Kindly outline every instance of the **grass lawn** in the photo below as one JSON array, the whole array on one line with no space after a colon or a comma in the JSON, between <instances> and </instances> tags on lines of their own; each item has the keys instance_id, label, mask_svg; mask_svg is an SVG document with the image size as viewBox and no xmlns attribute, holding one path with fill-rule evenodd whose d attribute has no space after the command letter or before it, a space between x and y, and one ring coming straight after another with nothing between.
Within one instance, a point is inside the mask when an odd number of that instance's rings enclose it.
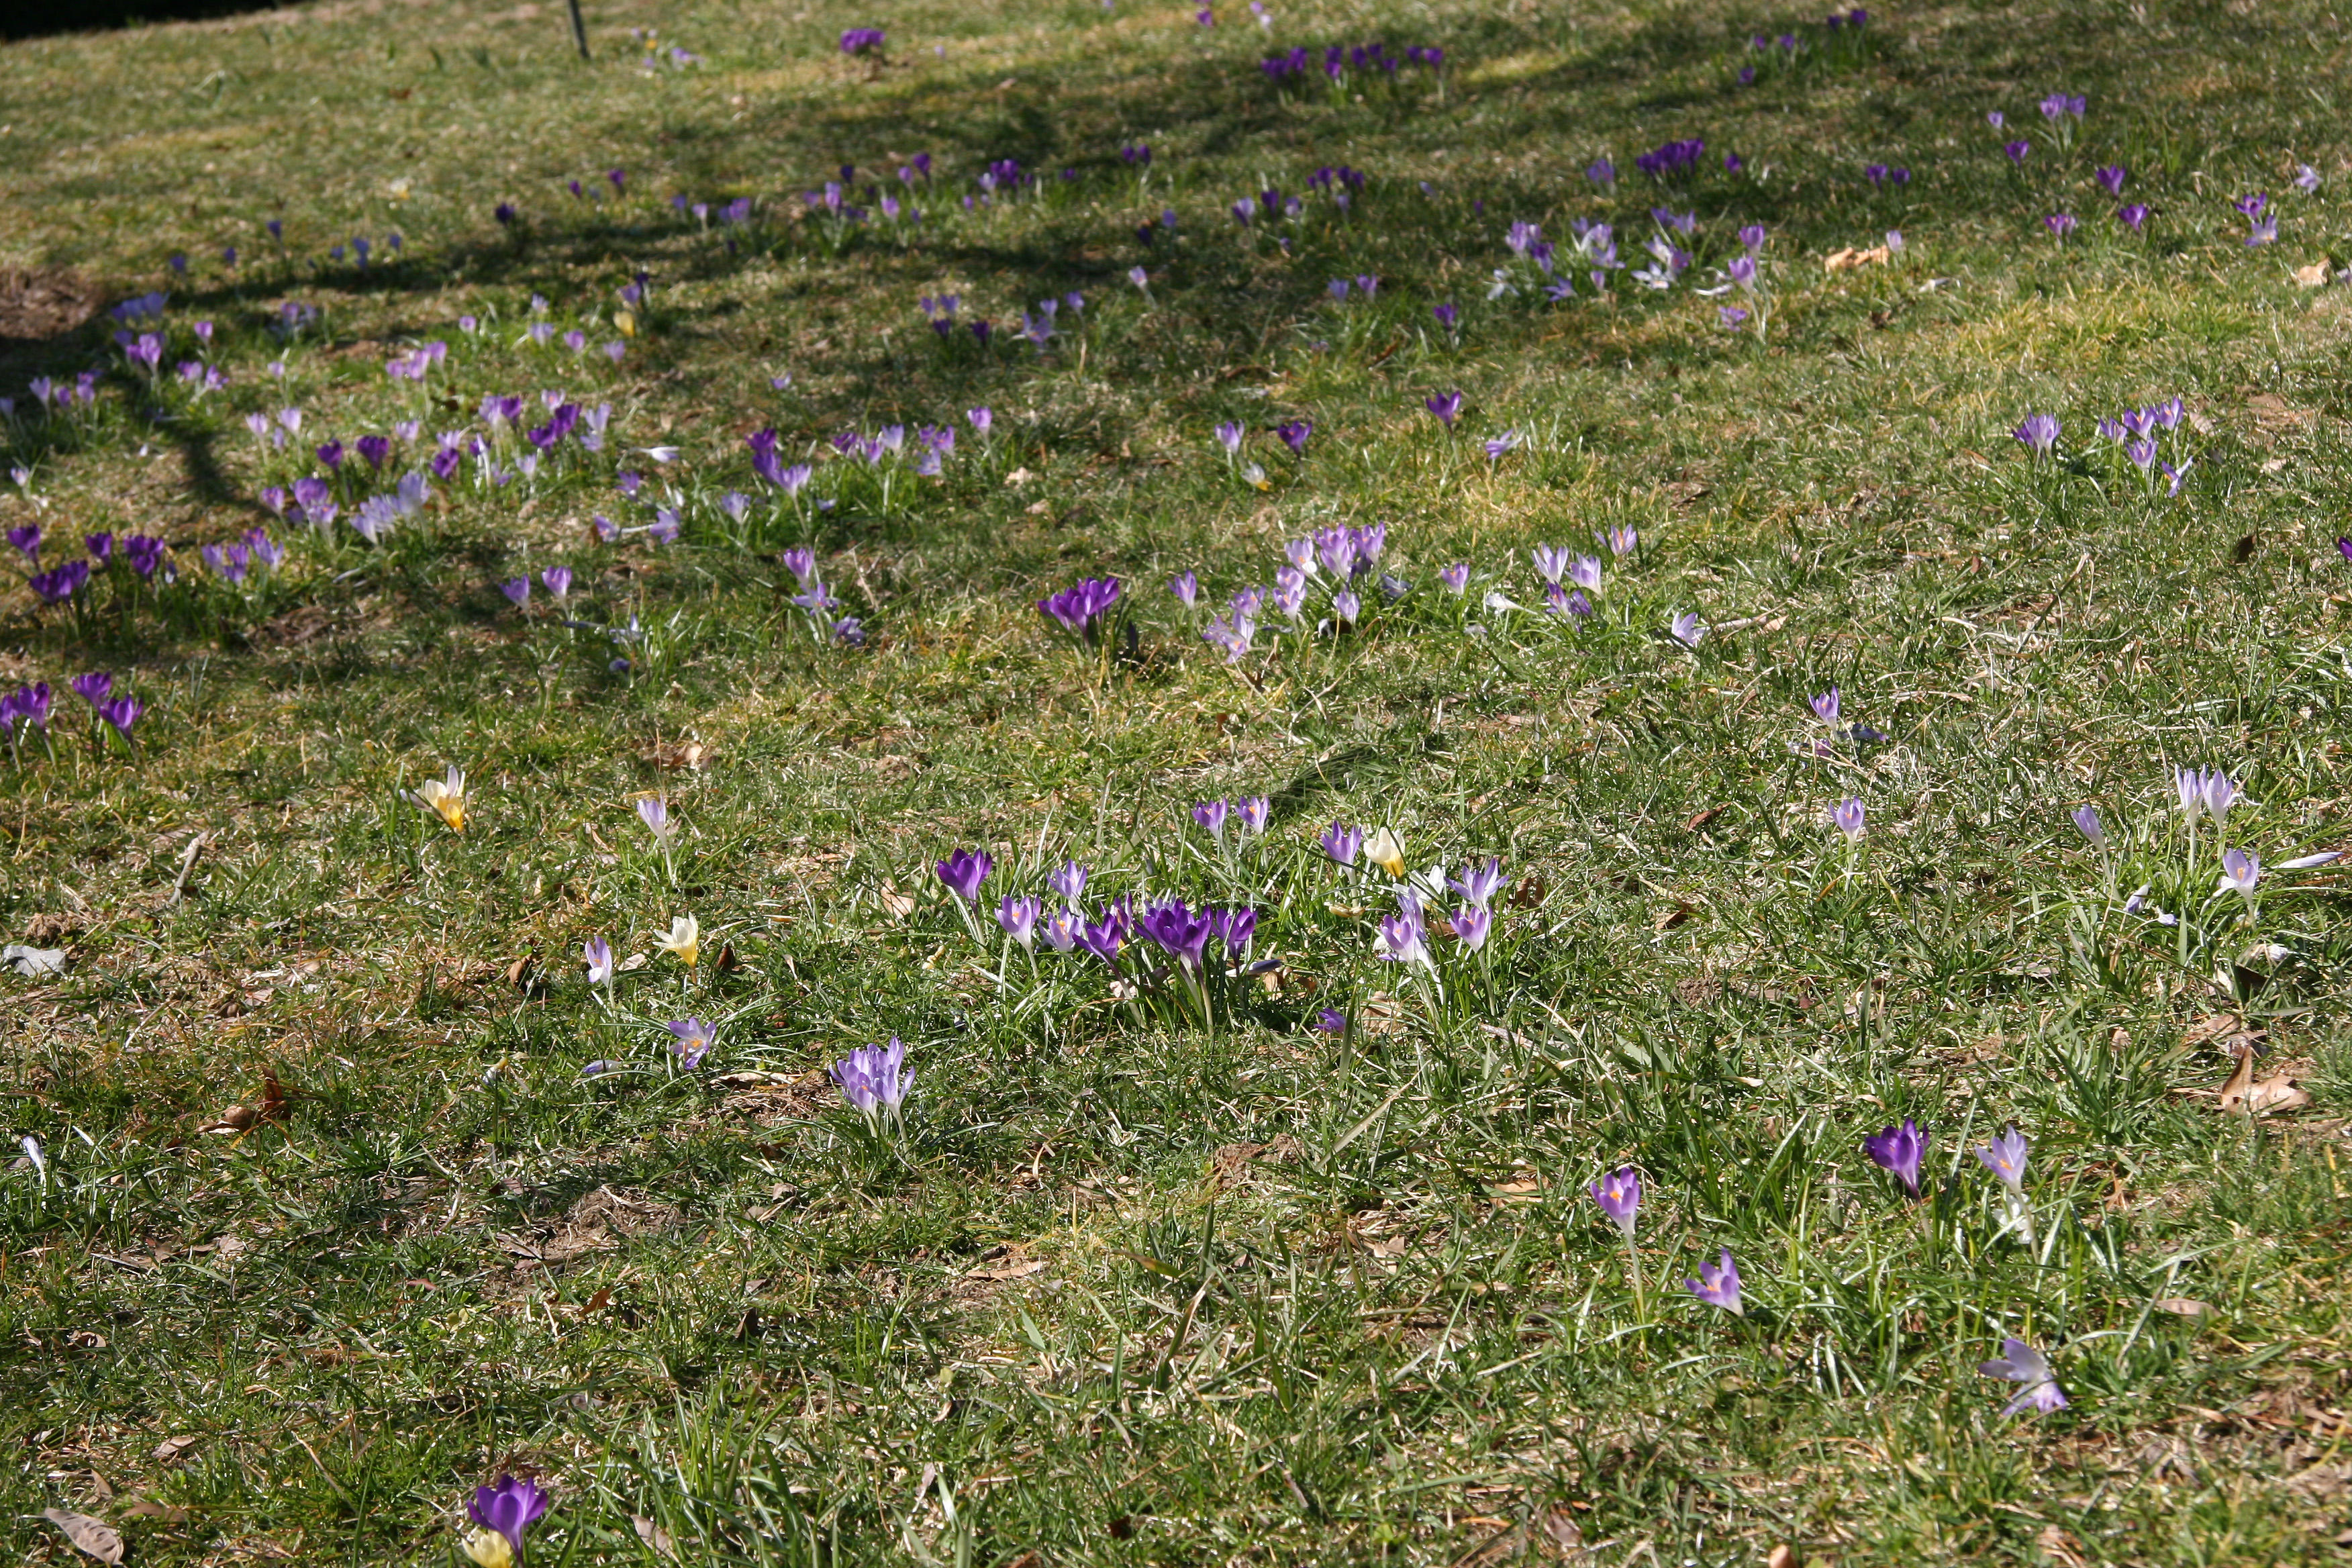
<instances>
[{"instance_id":1,"label":"grass lawn","mask_svg":"<svg viewBox=\"0 0 2352 1568\"><path fill-rule=\"evenodd\" d=\"M505 1563L508 1523L530 1563L2262 1564L2337 1562L2352 1538L2346 1198L2352 1122L2347 610L2352 604L2352 44L2319 5L1904 5L1832 18L1716 1L1237 6L1055 0L864 9L588 0L589 62L561 6L325 3L218 21L0 45L0 1507L17 1562Z\"/></svg>"}]
</instances>

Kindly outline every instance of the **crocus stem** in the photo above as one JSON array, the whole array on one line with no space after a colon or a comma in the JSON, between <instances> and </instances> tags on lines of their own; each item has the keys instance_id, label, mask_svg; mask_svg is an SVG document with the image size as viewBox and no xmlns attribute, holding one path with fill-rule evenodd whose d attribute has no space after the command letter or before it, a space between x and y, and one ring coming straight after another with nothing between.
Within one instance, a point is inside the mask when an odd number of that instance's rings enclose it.
<instances>
[{"instance_id":1,"label":"crocus stem","mask_svg":"<svg viewBox=\"0 0 2352 1568\"><path fill-rule=\"evenodd\" d=\"M1629 1228L1625 1233L1629 1264L1629 1276L1634 1295L1637 1319L1646 1322L1645 1285L1638 1259L1638 1256L1633 1233Z\"/></svg>"},{"instance_id":2,"label":"crocus stem","mask_svg":"<svg viewBox=\"0 0 2352 1568\"><path fill-rule=\"evenodd\" d=\"M984 952L988 944L979 927L973 912L972 901L957 895L952 900L976 945Z\"/></svg>"}]
</instances>

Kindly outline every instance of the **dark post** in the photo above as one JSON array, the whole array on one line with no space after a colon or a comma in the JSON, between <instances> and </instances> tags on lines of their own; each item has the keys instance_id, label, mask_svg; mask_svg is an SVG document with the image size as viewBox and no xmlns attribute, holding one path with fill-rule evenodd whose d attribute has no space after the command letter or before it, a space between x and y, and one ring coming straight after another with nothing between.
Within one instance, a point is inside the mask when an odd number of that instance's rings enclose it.
<instances>
[{"instance_id":1,"label":"dark post","mask_svg":"<svg viewBox=\"0 0 2352 1568\"><path fill-rule=\"evenodd\" d=\"M570 18L576 43L581 58L585 60L591 58L585 28L579 0L568 0Z\"/></svg>"}]
</instances>

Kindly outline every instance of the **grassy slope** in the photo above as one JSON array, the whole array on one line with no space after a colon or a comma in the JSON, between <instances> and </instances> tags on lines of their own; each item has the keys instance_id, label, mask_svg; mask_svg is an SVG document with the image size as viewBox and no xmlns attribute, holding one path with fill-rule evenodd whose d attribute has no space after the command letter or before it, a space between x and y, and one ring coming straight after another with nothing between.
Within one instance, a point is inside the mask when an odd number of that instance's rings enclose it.
<instances>
[{"instance_id":1,"label":"grassy slope","mask_svg":"<svg viewBox=\"0 0 2352 1568\"><path fill-rule=\"evenodd\" d=\"M2284 278L2333 246L2339 260L2344 47L2317 8L1922 11L1876 22L1867 62L1735 90L1739 40L1788 20L1720 7L1279 12L1278 41L1433 41L1448 47L1444 99L1360 105L1277 98L1251 63L1263 47L1239 14L936 7L886 17L900 65L845 67L827 42L866 14L593 7L607 61L656 21L701 67L645 75L563 55L557 16L435 4L301 12L0 50L9 123L1 254L139 290L175 248L198 258L171 319L221 322L230 388L149 425L120 375L77 427L20 426L13 460L35 461L52 532L138 528L194 549L263 521L250 498L293 477L238 416L289 401L346 439L412 411L379 366L405 340L453 343L429 431L491 392L586 385L614 404L615 447L684 447L687 542L598 549L616 453L545 483L451 502L373 554L299 545L279 583L240 600L215 585L131 624L1 602L11 679L106 667L152 704L142 767L61 722L56 756L0 773L10 939L69 936L68 981L7 982L9 1075L47 1156L4 1179L9 1513L62 1502L122 1518L92 1479L189 1511L129 1525L147 1562L440 1559L457 1498L504 1467L552 1478L544 1561L646 1561L630 1514L713 1560L1444 1561L1549 1550L1570 1523L1603 1560L1757 1561L1773 1542L1846 1562L2272 1563L2327 1556L2342 1506L2338 963L2347 941L2325 874L2262 907L2296 958L2245 1001L2312 1109L2252 1125L2197 1094L2228 1067L2189 1024L2252 936L2212 903L2184 942L2110 911L2064 813L2084 799L2139 839L2119 876L2184 887L2168 763L2229 768L2253 803L2230 819L2272 861L2337 841L2339 573L2328 544L2347 507L2341 288L2305 292ZM1215 1038L1139 1022L1102 1001L1098 970L984 972L924 868L987 843L1008 887L1073 849L1098 884L1253 896L1311 991L1269 993ZM1769 176L1706 174L1690 195L1712 266L1744 221L1765 222L1780 292L1769 347L1725 335L1688 293L1602 305L1488 304L1514 216L1639 229L1632 153L1702 134ZM803 445L988 403L1004 434L887 513L828 468L845 500L813 535L877 645L818 649L778 591L781 535L729 544L713 498L749 482L740 437L765 422ZM1334 816L1391 823L1420 863L1496 853L1541 897L1512 911L1487 978L1399 1008L1311 832ZM1396 571L1423 585L1356 639L1249 665L1238 681L1156 584L1197 565L1220 600L1308 527L1385 519ZM779 215L838 163L930 152L949 190L994 156L1087 176L1036 201L964 218L941 199L910 247L861 240L838 258L780 222L734 251L670 217L669 193L758 195ZM1434 570L1466 558L1526 603L1525 545L1636 525L1645 542L1570 637L1524 616L1485 642L1433 591ZM2141 500L2105 460L2036 473L2006 430L2179 393L2196 416L2192 480L2178 503ZM866 1151L805 1073L854 1043L909 1042L919 1089L899 1158ZM1087 295L1087 352L942 354L912 299L942 287L1013 321L1023 305ZM1044 634L1028 601L1111 568L1136 584L1140 660L1103 677ZM557 561L580 574L580 614L656 634L626 681L542 611L527 629L489 584ZM2013 1118L2034 1138L2040 1262L1993 1238L1988 1187L1962 1148ZM1221 209L1345 161L1374 183L1348 223L1326 206L1284 254ZM674 911L717 931L690 982L667 959L623 978L620 1023L578 984L584 936L644 952ZM2073 1410L2029 1426L1973 1366L2006 1330L2055 1348ZM2078 144L2011 174L1982 119L2057 87L2092 100ZM617 289L640 266L654 301L625 360L516 342L531 296L607 338ZM1857 1144L1891 1117L1935 1128L1934 1171L1958 1184L1917 1210L1862 1160ZM1581 1184L1630 1159L1649 1173L1642 1300ZM1270 842L1236 870L1217 864L1183 807L1214 793L1271 794ZM1892 737L1860 763L1804 761L1804 697L1830 683ZM428 829L397 791L456 761L480 797L464 838ZM658 1066L658 1019L725 1018L720 1072L674 1079ZM1665 1283L1736 1247L1758 1310L1710 1317ZM2145 241L2119 239L2094 164L2120 158L2160 214ZM643 847L635 793L667 788L690 825L674 875ZM200 1132L270 1069L297 1095L283 1123ZM98 329L12 359L7 387L100 362ZM1826 279L1818 256L1900 226L1903 266ZM2249 252L2226 198L2265 188L2287 211L2276 248ZM1658 640L1671 614L1754 620L1687 656ZM1258 432L1267 492L1238 484L1210 426ZM362 277L321 253L399 227L404 258ZM327 326L285 353L266 321L281 299L328 307ZM1868 803L1865 847L1849 860L1827 808ZM632 196L584 208L561 192L629 170ZM1300 1028L1328 1001L1366 1026L1335 1045ZM1422 396L1467 395L1461 435L1442 438ZM1263 432L1297 416L1318 434L1296 463ZM1324 282L1378 273L1379 298L1332 307ZM678 773L654 749L687 735L716 765ZM1146 252L1133 226L1167 204L1180 237ZM1616 195L1576 174L1604 150L1628 169ZM1906 190L1873 195L1865 162L1911 167ZM1471 443L1522 431L1527 448L1491 468ZM501 973L535 952L550 984L519 991ZM282 213L297 259L281 263L258 220ZM641 1070L585 1086L578 1068L618 1057ZM2063 249L2040 234L2044 213L2080 213ZM2328 175L2315 198L2285 185L2294 160ZM169 902L192 832L216 835Z\"/></svg>"}]
</instances>

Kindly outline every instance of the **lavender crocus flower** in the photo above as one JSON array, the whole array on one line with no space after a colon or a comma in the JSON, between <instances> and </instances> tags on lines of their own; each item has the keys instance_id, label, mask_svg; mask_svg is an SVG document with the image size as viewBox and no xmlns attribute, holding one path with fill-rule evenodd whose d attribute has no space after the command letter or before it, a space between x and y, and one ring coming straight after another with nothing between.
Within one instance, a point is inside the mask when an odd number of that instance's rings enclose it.
<instances>
[{"instance_id":1,"label":"lavender crocus flower","mask_svg":"<svg viewBox=\"0 0 2352 1568\"><path fill-rule=\"evenodd\" d=\"M2117 209L2116 218L2136 232L2141 229L2151 210L2144 204L2133 203Z\"/></svg>"},{"instance_id":2,"label":"lavender crocus flower","mask_svg":"<svg viewBox=\"0 0 2352 1568\"><path fill-rule=\"evenodd\" d=\"M1238 422L1222 422L1214 427L1214 436L1229 458L1238 454L1245 433L1244 426Z\"/></svg>"},{"instance_id":3,"label":"lavender crocus flower","mask_svg":"<svg viewBox=\"0 0 2352 1568\"><path fill-rule=\"evenodd\" d=\"M2043 221L2046 228L2053 237L2062 240L2071 235L2077 226L2077 221L2072 214L2061 212L2046 216Z\"/></svg>"},{"instance_id":4,"label":"lavender crocus flower","mask_svg":"<svg viewBox=\"0 0 2352 1568\"><path fill-rule=\"evenodd\" d=\"M1819 720L1832 725L1836 724L1840 716L1841 696L1840 689L1833 685L1829 690L1812 697L1809 700L1811 710Z\"/></svg>"},{"instance_id":5,"label":"lavender crocus flower","mask_svg":"<svg viewBox=\"0 0 2352 1568\"><path fill-rule=\"evenodd\" d=\"M1049 876L1047 882L1049 889L1069 903L1075 904L1082 894L1089 878L1089 868L1083 864L1070 860Z\"/></svg>"},{"instance_id":6,"label":"lavender crocus flower","mask_svg":"<svg viewBox=\"0 0 2352 1568\"><path fill-rule=\"evenodd\" d=\"M530 592L530 584L528 577L519 577L515 579L501 582L499 585L500 592L518 608L526 608Z\"/></svg>"},{"instance_id":7,"label":"lavender crocus flower","mask_svg":"<svg viewBox=\"0 0 2352 1568\"><path fill-rule=\"evenodd\" d=\"M1465 951L1475 952L1483 948L1488 937L1492 917L1488 910L1473 905L1458 908L1450 919L1456 938Z\"/></svg>"},{"instance_id":8,"label":"lavender crocus flower","mask_svg":"<svg viewBox=\"0 0 2352 1568\"><path fill-rule=\"evenodd\" d=\"M1603 1213L1616 1225L1630 1245L1633 1240L1641 1198L1641 1182L1637 1172L1630 1165L1621 1167L1594 1183L1588 1190Z\"/></svg>"},{"instance_id":9,"label":"lavender crocus flower","mask_svg":"<svg viewBox=\"0 0 2352 1568\"><path fill-rule=\"evenodd\" d=\"M1365 839L1365 833L1361 828L1335 822L1318 837L1318 841L1328 856L1338 864L1347 867L1354 867Z\"/></svg>"},{"instance_id":10,"label":"lavender crocus flower","mask_svg":"<svg viewBox=\"0 0 2352 1568\"><path fill-rule=\"evenodd\" d=\"M1744 1316L1741 1297L1741 1280L1732 1254L1727 1247L1720 1250L1719 1262L1713 1267L1703 1263L1698 1266L1699 1278L1684 1279L1684 1287L1701 1300L1726 1309L1737 1316Z\"/></svg>"},{"instance_id":11,"label":"lavender crocus flower","mask_svg":"<svg viewBox=\"0 0 2352 1568\"><path fill-rule=\"evenodd\" d=\"M2258 855L2246 850L2232 849L2223 855L2220 890L2234 890L2251 901L2263 872Z\"/></svg>"},{"instance_id":12,"label":"lavender crocus flower","mask_svg":"<svg viewBox=\"0 0 2352 1568\"><path fill-rule=\"evenodd\" d=\"M1471 569L1467 563L1454 563L1440 570L1438 574L1441 582L1448 590L1458 595L1465 594Z\"/></svg>"},{"instance_id":13,"label":"lavender crocus flower","mask_svg":"<svg viewBox=\"0 0 2352 1568\"><path fill-rule=\"evenodd\" d=\"M2072 814L2072 820L2078 830L2094 846L2103 847L2106 845L2106 838L2102 823L2094 806L2085 804Z\"/></svg>"},{"instance_id":14,"label":"lavender crocus flower","mask_svg":"<svg viewBox=\"0 0 2352 1568\"><path fill-rule=\"evenodd\" d=\"M1703 639L1708 629L1696 612L1685 612L1674 617L1669 627L1669 635L1676 641L1690 648L1696 648Z\"/></svg>"},{"instance_id":15,"label":"lavender crocus flower","mask_svg":"<svg viewBox=\"0 0 2352 1568\"><path fill-rule=\"evenodd\" d=\"M667 1021L665 1027L677 1037L672 1047L681 1066L690 1071L698 1069L715 1042L716 1027L698 1018Z\"/></svg>"},{"instance_id":16,"label":"lavender crocus flower","mask_svg":"<svg viewBox=\"0 0 2352 1568\"><path fill-rule=\"evenodd\" d=\"M1399 913L1381 918L1375 954L1379 960L1435 967L1426 945L1426 925L1419 897L1409 888L1399 890Z\"/></svg>"},{"instance_id":17,"label":"lavender crocus flower","mask_svg":"<svg viewBox=\"0 0 2352 1568\"><path fill-rule=\"evenodd\" d=\"M467 1505L468 1518L476 1524L504 1539L515 1561L523 1557L525 1533L548 1510L548 1498L532 1481L502 1475L494 1486L478 1488Z\"/></svg>"},{"instance_id":18,"label":"lavender crocus flower","mask_svg":"<svg viewBox=\"0 0 2352 1568\"><path fill-rule=\"evenodd\" d=\"M2237 786L2220 769L2213 769L2205 775L2202 790L2203 804L2214 821L2217 829L2224 826L2227 814L2238 798Z\"/></svg>"},{"instance_id":19,"label":"lavender crocus flower","mask_svg":"<svg viewBox=\"0 0 2352 1568\"><path fill-rule=\"evenodd\" d=\"M1188 570L1169 580L1169 590L1189 609L1197 607L1199 590L1198 577L1194 572Z\"/></svg>"},{"instance_id":20,"label":"lavender crocus flower","mask_svg":"<svg viewBox=\"0 0 2352 1568\"><path fill-rule=\"evenodd\" d=\"M1064 908L1046 918L1042 928L1045 941L1056 952L1066 953L1073 950L1082 936L1085 923L1082 915L1074 909Z\"/></svg>"},{"instance_id":21,"label":"lavender crocus flower","mask_svg":"<svg viewBox=\"0 0 2352 1568\"><path fill-rule=\"evenodd\" d=\"M1230 809L1228 802L1220 798L1195 804L1191 814L1196 823L1213 835L1222 846L1223 839L1223 826Z\"/></svg>"},{"instance_id":22,"label":"lavender crocus flower","mask_svg":"<svg viewBox=\"0 0 2352 1568\"><path fill-rule=\"evenodd\" d=\"M2055 417L2045 413L2034 413L2029 415L2012 433L2014 437L2038 454L2045 455L2052 451L2060 434L2060 426Z\"/></svg>"},{"instance_id":23,"label":"lavender crocus flower","mask_svg":"<svg viewBox=\"0 0 2352 1568\"><path fill-rule=\"evenodd\" d=\"M1271 803L1269 797L1261 795L1243 798L1238 804L1237 812L1246 831L1253 836L1262 836L1265 830L1270 816Z\"/></svg>"},{"instance_id":24,"label":"lavender crocus flower","mask_svg":"<svg viewBox=\"0 0 2352 1568\"><path fill-rule=\"evenodd\" d=\"M1464 402L1464 395L1459 390L1424 399L1424 405L1447 429L1451 429L1459 415Z\"/></svg>"},{"instance_id":25,"label":"lavender crocus flower","mask_svg":"<svg viewBox=\"0 0 2352 1568\"><path fill-rule=\"evenodd\" d=\"M1314 426L1310 421L1294 420L1276 425L1276 434L1294 454L1302 456Z\"/></svg>"},{"instance_id":26,"label":"lavender crocus flower","mask_svg":"<svg viewBox=\"0 0 2352 1568\"><path fill-rule=\"evenodd\" d=\"M1835 806L1832 814L1836 825L1851 842L1858 842L1864 836L1865 826L1865 806L1859 799L1851 797Z\"/></svg>"},{"instance_id":27,"label":"lavender crocus flower","mask_svg":"<svg viewBox=\"0 0 2352 1568\"><path fill-rule=\"evenodd\" d=\"M1034 896L1018 896L1007 895L1001 901L997 915L998 921L1004 931L1026 950L1034 945L1034 929L1043 909L1042 900Z\"/></svg>"},{"instance_id":28,"label":"lavender crocus flower","mask_svg":"<svg viewBox=\"0 0 2352 1568\"><path fill-rule=\"evenodd\" d=\"M1977 1158L2013 1194L2021 1194L2030 1142L2011 1123L2002 1136L1973 1151Z\"/></svg>"},{"instance_id":29,"label":"lavender crocus flower","mask_svg":"<svg viewBox=\"0 0 2352 1568\"><path fill-rule=\"evenodd\" d=\"M2100 166L2095 172L2095 181L2112 196L2119 197L2127 177L2127 169L2123 165Z\"/></svg>"},{"instance_id":30,"label":"lavender crocus flower","mask_svg":"<svg viewBox=\"0 0 2352 1568\"><path fill-rule=\"evenodd\" d=\"M1927 1139L1910 1118L1898 1126L1889 1126L1864 1141L1864 1149L1871 1160L1897 1177L1915 1198L1920 1195L1919 1176Z\"/></svg>"},{"instance_id":31,"label":"lavender crocus flower","mask_svg":"<svg viewBox=\"0 0 2352 1568\"><path fill-rule=\"evenodd\" d=\"M935 871L940 880L959 897L970 903L976 903L980 887L992 869L993 858L982 850L960 850L935 866Z\"/></svg>"},{"instance_id":32,"label":"lavender crocus flower","mask_svg":"<svg viewBox=\"0 0 2352 1568\"><path fill-rule=\"evenodd\" d=\"M1483 445L1484 453L1490 462L1495 462L1517 448L1520 438L1516 431L1506 431L1499 437L1487 439Z\"/></svg>"},{"instance_id":33,"label":"lavender crocus flower","mask_svg":"<svg viewBox=\"0 0 2352 1568\"><path fill-rule=\"evenodd\" d=\"M615 972L614 961L609 943L601 935L588 940L583 949L587 980L593 985L612 984Z\"/></svg>"},{"instance_id":34,"label":"lavender crocus flower","mask_svg":"<svg viewBox=\"0 0 2352 1568\"><path fill-rule=\"evenodd\" d=\"M896 1119L911 1087L912 1073L904 1070L905 1047L898 1037L892 1036L887 1047L870 1046L859 1047L834 1064L829 1070L848 1103L866 1118L870 1124L877 1124L886 1114Z\"/></svg>"},{"instance_id":35,"label":"lavender crocus flower","mask_svg":"<svg viewBox=\"0 0 2352 1568\"><path fill-rule=\"evenodd\" d=\"M1449 884L1472 906L1483 910L1488 908L1496 894L1508 885L1509 879L1503 875L1499 857L1490 858L1482 867L1475 862L1465 864L1458 874L1449 879Z\"/></svg>"},{"instance_id":36,"label":"lavender crocus flower","mask_svg":"<svg viewBox=\"0 0 2352 1568\"><path fill-rule=\"evenodd\" d=\"M2069 1402L2042 1353L2021 1340L2007 1336L2002 1342L2002 1358L1979 1363L1980 1373L2025 1385L2002 1409L2002 1416L2014 1416L2030 1408L2045 1414L2066 1407Z\"/></svg>"}]
</instances>

